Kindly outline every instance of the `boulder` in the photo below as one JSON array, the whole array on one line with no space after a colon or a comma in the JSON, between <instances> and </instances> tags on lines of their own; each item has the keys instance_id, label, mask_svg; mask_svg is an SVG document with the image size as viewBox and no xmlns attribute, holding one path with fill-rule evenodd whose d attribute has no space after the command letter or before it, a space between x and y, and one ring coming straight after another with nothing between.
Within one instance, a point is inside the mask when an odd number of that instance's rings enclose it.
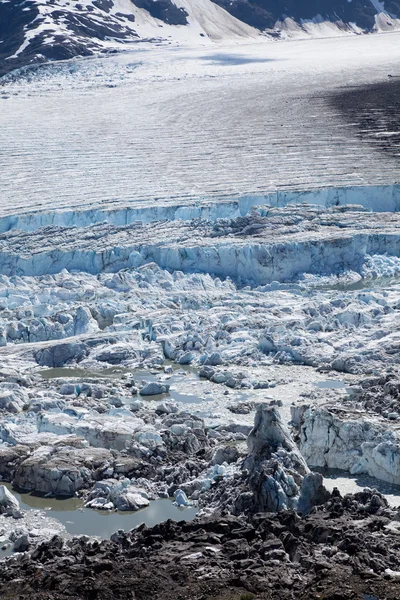
<instances>
[{"instance_id":1,"label":"boulder","mask_svg":"<svg viewBox=\"0 0 400 600\"><path fill-rule=\"evenodd\" d=\"M170 387L168 384L164 384L160 382L149 382L144 385L139 391L140 395L145 396L159 395L161 394L168 393Z\"/></svg>"},{"instance_id":2,"label":"boulder","mask_svg":"<svg viewBox=\"0 0 400 600\"><path fill-rule=\"evenodd\" d=\"M149 500L144 497L139 493L133 490L135 488L128 488L127 491L118 496L114 502L115 506L118 510L125 511L136 511L146 507L150 504Z\"/></svg>"}]
</instances>

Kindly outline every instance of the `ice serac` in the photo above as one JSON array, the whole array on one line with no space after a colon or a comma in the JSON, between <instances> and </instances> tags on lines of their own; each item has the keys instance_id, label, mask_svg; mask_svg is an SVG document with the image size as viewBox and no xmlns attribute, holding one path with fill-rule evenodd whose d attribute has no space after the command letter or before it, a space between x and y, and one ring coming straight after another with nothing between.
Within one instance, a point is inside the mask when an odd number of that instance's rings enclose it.
<instances>
[{"instance_id":1,"label":"ice serac","mask_svg":"<svg viewBox=\"0 0 400 600\"><path fill-rule=\"evenodd\" d=\"M205 494L205 500L201 497L202 502L213 507L217 510L225 509L236 515L243 514L252 515L256 513L273 512L289 509L294 509L304 515L308 514L313 507L326 501L330 495L324 487L322 477L318 474L311 473L305 461L283 421L275 405L260 403L257 407L253 427L248 436L247 443L249 452L238 471L236 467L231 476Z\"/></svg>"},{"instance_id":2,"label":"ice serac","mask_svg":"<svg viewBox=\"0 0 400 600\"><path fill-rule=\"evenodd\" d=\"M277 511L287 508L296 508L299 496L299 491L303 478L309 471L306 463L294 443L276 408L262 404L257 407L253 428L248 437L248 444L249 454L244 463L243 468L249 472L248 486L253 495L254 512ZM240 506L243 500L238 499L236 506Z\"/></svg>"},{"instance_id":3,"label":"ice serac","mask_svg":"<svg viewBox=\"0 0 400 600\"><path fill-rule=\"evenodd\" d=\"M360 474L365 473L377 479L398 485L400 484L400 438L396 432L388 429L386 425L376 418L369 418L361 415L353 416L342 412L338 414L324 408L311 407L305 411L300 428L299 447L308 465L312 467L322 467L345 470L353 474Z\"/></svg>"},{"instance_id":4,"label":"ice serac","mask_svg":"<svg viewBox=\"0 0 400 600\"><path fill-rule=\"evenodd\" d=\"M326 209L316 206L289 205L283 208L261 208L243 216L212 221L175 221L172 228L170 222L154 222L139 227L130 225L118 226L103 223L79 229L52 227L40 229L33 232L15 231L0 237L0 273L36 276L57 273L64 269L85 271L94 274L110 272L154 262L162 268L187 272L204 272L223 277L230 277L255 284L265 284L274 281L293 281L305 273L333 275L349 270L361 272L366 257L373 254L400 256L400 213L368 213L360 206L336 206ZM80 309L75 316L72 326L77 331L92 331L97 327L91 316Z\"/></svg>"},{"instance_id":5,"label":"ice serac","mask_svg":"<svg viewBox=\"0 0 400 600\"><path fill-rule=\"evenodd\" d=\"M72 415L70 409L64 412L42 413L38 416L38 431L54 433L61 435L74 434L85 439L93 448L103 448L119 450L123 450L126 446L144 426L144 421L131 415L127 411L115 414L99 414L95 411L91 412L84 410L76 411Z\"/></svg>"},{"instance_id":6,"label":"ice serac","mask_svg":"<svg viewBox=\"0 0 400 600\"><path fill-rule=\"evenodd\" d=\"M266 456L269 457L272 453L281 449L290 456L297 471L302 475L307 474L309 471L307 464L293 440L276 407L265 405L258 405L254 422L254 426L249 435L247 441L248 449L250 454L259 458Z\"/></svg>"},{"instance_id":7,"label":"ice serac","mask_svg":"<svg viewBox=\"0 0 400 600\"><path fill-rule=\"evenodd\" d=\"M19 510L19 503L17 499L4 485L0 485L0 512L3 513L10 510Z\"/></svg>"},{"instance_id":8,"label":"ice serac","mask_svg":"<svg viewBox=\"0 0 400 600\"><path fill-rule=\"evenodd\" d=\"M278 190L257 195L248 195L196 200L189 200L184 204L174 202L151 204L150 203L137 206L119 206L112 208L97 208L69 210L50 210L31 213L23 211L0 217L0 233L5 233L13 230L34 231L43 227L87 227L97 223L105 223L118 226L132 225L137 227L157 221L190 221L194 219L214 221L225 218L234 218L247 215L254 206L260 206L281 208L291 204L310 204L326 208L338 206L358 205L375 212L398 212L400 208L400 184L394 183L383 185L324 187L306 190Z\"/></svg>"}]
</instances>

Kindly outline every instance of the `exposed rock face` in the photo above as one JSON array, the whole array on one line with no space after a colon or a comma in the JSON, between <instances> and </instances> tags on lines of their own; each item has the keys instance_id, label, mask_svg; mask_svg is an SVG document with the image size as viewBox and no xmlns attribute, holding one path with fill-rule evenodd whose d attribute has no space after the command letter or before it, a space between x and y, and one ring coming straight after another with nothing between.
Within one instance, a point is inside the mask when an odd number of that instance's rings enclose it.
<instances>
[{"instance_id":1,"label":"exposed rock face","mask_svg":"<svg viewBox=\"0 0 400 600\"><path fill-rule=\"evenodd\" d=\"M88 56L96 50L101 50L107 37L121 39L138 39L128 14L122 18L108 15L109 9L105 2L94 2L75 3L69 7L60 2L47 3L40 0L30 0L22 4L0 1L0 41L6 44L1 46L0 60L4 61L0 69L0 76L11 69L34 63L41 63L43 59L52 60L70 59L75 56ZM53 42L49 44L45 40L52 35ZM24 41L28 41L27 48L23 48Z\"/></svg>"},{"instance_id":2,"label":"exposed rock face","mask_svg":"<svg viewBox=\"0 0 400 600\"><path fill-rule=\"evenodd\" d=\"M296 23L299 30L310 21L315 23L327 21L335 25L344 32L347 28L350 32L352 22L362 30L371 31L376 27L376 16L377 12L372 3L363 1L355 3L343 3L337 0L304 0L300 2L283 0L279 0L273 3L269 0L234 0L230 2L226 0L213 0L237 18L249 24L262 30L279 30L284 25L285 19L290 19L294 26ZM390 20L389 13L399 15L399 7L393 3L385 4L385 9L388 13L388 20Z\"/></svg>"},{"instance_id":3,"label":"exposed rock face","mask_svg":"<svg viewBox=\"0 0 400 600\"><path fill-rule=\"evenodd\" d=\"M188 14L186 10L182 8L180 8L170 0L159 0L155 2L152 0L132 0L134 4L140 8L147 10L151 16L168 24L175 25L188 25L188 21L187 18Z\"/></svg>"}]
</instances>

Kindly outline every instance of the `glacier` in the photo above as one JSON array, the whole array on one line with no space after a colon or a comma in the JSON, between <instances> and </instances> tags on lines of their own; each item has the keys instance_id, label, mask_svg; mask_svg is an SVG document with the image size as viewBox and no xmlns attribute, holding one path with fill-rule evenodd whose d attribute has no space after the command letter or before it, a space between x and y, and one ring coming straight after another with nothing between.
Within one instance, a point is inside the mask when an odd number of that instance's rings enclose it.
<instances>
[{"instance_id":1,"label":"glacier","mask_svg":"<svg viewBox=\"0 0 400 600\"><path fill-rule=\"evenodd\" d=\"M289 205L286 209L264 209L252 211L242 217L217 219L213 221L202 219L184 220L167 221L144 223L138 220L128 225L112 225L103 221L87 227L66 227L50 226L28 231L14 229L0 236L0 273L5 275L32 276L57 273L64 269L91 273L112 272L153 262L165 269L203 272L222 277L228 277L258 285L274 282L292 282L303 273L337 275L346 270L360 271L366 256L375 254L399 257L398 213L391 213L389 220L386 213L367 213L362 208L334 206L326 211L316 206ZM299 221L291 228L286 226L285 219Z\"/></svg>"},{"instance_id":2,"label":"glacier","mask_svg":"<svg viewBox=\"0 0 400 600\"><path fill-rule=\"evenodd\" d=\"M334 65L330 58L337 45L331 40L267 46L252 44L220 49L149 49L121 56L56 64L6 77L1 86L0 143L11 152L1 156L0 262L0 478L33 493L79 497L88 509L114 511L138 510L163 497L207 514L224 506L234 512L296 508L305 514L329 495L314 468L345 470L355 476L366 474L380 481L398 485L400 407L398 402L400 255L400 190L397 175L396 140L382 151L383 112L369 138L363 137L355 121L347 121L331 98L341 93L339 73L350 74L355 87L382 80L382 73L396 65L390 51L399 37L395 34L368 41L376 51L373 58L365 52L356 69L347 58L367 49L365 38L346 40ZM299 97L298 114L289 107ZM54 109L62 101L66 115Z\"/></svg>"}]
</instances>

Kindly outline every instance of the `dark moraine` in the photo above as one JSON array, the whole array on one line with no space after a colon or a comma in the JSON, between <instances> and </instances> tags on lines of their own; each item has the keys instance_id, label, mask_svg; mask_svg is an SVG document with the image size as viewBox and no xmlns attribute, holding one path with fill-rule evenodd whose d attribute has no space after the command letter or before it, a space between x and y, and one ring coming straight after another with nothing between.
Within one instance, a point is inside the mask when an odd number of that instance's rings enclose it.
<instances>
[{"instance_id":1,"label":"dark moraine","mask_svg":"<svg viewBox=\"0 0 400 600\"><path fill-rule=\"evenodd\" d=\"M290 511L254 515L252 522L236 517L220 515L207 519L176 523L171 520L151 528L143 526L126 533L120 532L110 541L99 542L79 538L66 546L57 535L17 561L10 559L0 562L0 598L4 600L150 600L399 600L400 593L398 528L393 522L397 515L375 491L367 490L344 498L337 493L326 503L304 519Z\"/></svg>"},{"instance_id":2,"label":"dark moraine","mask_svg":"<svg viewBox=\"0 0 400 600\"><path fill-rule=\"evenodd\" d=\"M353 124L356 134L369 144L378 150L388 153L400 159L400 67L398 73L389 74L388 80L381 83L368 86L362 86L343 90L333 96L330 101L334 108L342 113L344 119Z\"/></svg>"}]
</instances>

